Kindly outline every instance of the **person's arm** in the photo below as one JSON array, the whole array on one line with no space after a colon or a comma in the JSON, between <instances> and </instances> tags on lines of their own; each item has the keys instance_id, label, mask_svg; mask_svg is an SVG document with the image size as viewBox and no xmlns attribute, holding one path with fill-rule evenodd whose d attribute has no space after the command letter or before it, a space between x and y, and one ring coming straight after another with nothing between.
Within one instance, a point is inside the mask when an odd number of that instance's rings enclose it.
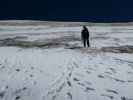
<instances>
[{"instance_id":1,"label":"person's arm","mask_svg":"<svg viewBox=\"0 0 133 100\"><path fill-rule=\"evenodd\" d=\"M87 30L88 36L90 36L90 34L89 30Z\"/></svg>"},{"instance_id":2,"label":"person's arm","mask_svg":"<svg viewBox=\"0 0 133 100\"><path fill-rule=\"evenodd\" d=\"M83 40L83 29L81 32L81 40Z\"/></svg>"}]
</instances>

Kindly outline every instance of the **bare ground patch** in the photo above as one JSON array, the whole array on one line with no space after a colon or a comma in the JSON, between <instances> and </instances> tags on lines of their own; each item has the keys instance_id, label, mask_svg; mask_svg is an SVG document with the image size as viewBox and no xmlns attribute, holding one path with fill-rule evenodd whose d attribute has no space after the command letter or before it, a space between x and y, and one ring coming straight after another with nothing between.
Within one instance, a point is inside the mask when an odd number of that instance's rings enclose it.
<instances>
[{"instance_id":1,"label":"bare ground patch","mask_svg":"<svg viewBox=\"0 0 133 100\"><path fill-rule=\"evenodd\" d=\"M26 37L21 37L7 38L0 40L0 46L14 46L24 48L31 48L35 47L42 48L51 48L62 47L66 49L79 50L85 49L83 47L78 45L74 43L71 44L71 42L76 42L80 43L81 41L79 37L73 36L62 36L62 37L50 39L39 40L31 41L25 41L24 39L28 38ZM131 45L123 45L125 46L121 46L113 47L114 46L106 47L102 47L101 49L95 48L91 48L91 47L85 50L85 52L90 53L106 52L119 53L133 53L133 46Z\"/></svg>"},{"instance_id":2,"label":"bare ground patch","mask_svg":"<svg viewBox=\"0 0 133 100\"><path fill-rule=\"evenodd\" d=\"M47 39L41 40L43 39L39 40L31 41L26 41L22 39L27 37L19 37L7 38L0 40L0 46L14 46L24 48L28 48L37 47L41 48L45 47L48 48L53 47L66 46L64 47L69 46L69 42L75 41L79 41L80 39L78 37L68 36L63 36L63 37L51 39Z\"/></svg>"},{"instance_id":3,"label":"bare ground patch","mask_svg":"<svg viewBox=\"0 0 133 100\"><path fill-rule=\"evenodd\" d=\"M133 46L127 45L123 45L125 46L112 47L114 46L110 47L104 47L100 49L104 52L108 52L119 53L133 53Z\"/></svg>"}]
</instances>

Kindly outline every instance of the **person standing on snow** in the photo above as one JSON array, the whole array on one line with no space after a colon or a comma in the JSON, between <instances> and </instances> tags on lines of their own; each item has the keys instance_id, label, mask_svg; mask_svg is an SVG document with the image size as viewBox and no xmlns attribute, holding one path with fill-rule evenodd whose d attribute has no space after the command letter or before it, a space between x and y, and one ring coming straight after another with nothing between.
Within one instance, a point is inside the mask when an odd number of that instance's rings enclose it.
<instances>
[{"instance_id":1,"label":"person standing on snow","mask_svg":"<svg viewBox=\"0 0 133 100\"><path fill-rule=\"evenodd\" d=\"M86 43L88 47L90 47L89 36L89 32L86 26L83 26L83 28L81 32L81 38L83 42L84 47L86 47Z\"/></svg>"}]
</instances>

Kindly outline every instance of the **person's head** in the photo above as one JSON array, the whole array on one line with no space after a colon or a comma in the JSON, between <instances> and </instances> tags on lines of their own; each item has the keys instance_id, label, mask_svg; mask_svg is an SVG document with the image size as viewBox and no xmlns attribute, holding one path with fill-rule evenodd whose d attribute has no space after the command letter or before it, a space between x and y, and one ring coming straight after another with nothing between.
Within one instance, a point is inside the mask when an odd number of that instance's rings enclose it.
<instances>
[{"instance_id":1,"label":"person's head","mask_svg":"<svg viewBox=\"0 0 133 100\"><path fill-rule=\"evenodd\" d=\"M85 25L83 25L83 29L87 29Z\"/></svg>"}]
</instances>

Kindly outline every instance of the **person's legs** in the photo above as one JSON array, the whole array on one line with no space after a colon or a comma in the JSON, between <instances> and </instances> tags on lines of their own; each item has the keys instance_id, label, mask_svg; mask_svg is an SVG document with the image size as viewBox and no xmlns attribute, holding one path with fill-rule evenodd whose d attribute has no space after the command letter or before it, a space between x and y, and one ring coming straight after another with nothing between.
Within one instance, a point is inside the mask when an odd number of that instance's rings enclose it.
<instances>
[{"instance_id":1,"label":"person's legs","mask_svg":"<svg viewBox=\"0 0 133 100\"><path fill-rule=\"evenodd\" d=\"M87 46L90 47L89 39L87 39Z\"/></svg>"},{"instance_id":2,"label":"person's legs","mask_svg":"<svg viewBox=\"0 0 133 100\"><path fill-rule=\"evenodd\" d=\"M83 42L85 48L86 46L86 40L84 38Z\"/></svg>"}]
</instances>

